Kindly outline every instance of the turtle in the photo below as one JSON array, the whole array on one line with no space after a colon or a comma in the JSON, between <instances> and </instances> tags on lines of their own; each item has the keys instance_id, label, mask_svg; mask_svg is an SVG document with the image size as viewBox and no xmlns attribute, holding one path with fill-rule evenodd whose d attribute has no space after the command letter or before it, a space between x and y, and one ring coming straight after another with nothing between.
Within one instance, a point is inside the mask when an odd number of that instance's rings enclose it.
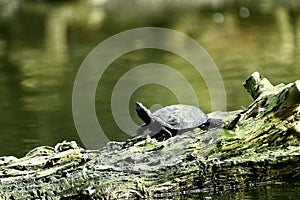
<instances>
[{"instance_id":1,"label":"turtle","mask_svg":"<svg viewBox=\"0 0 300 200\"><path fill-rule=\"evenodd\" d=\"M145 122L137 130L135 137L143 135L147 129L150 131L149 136L156 139L161 140L167 139L176 135L179 133L194 129L198 127L202 129L207 129L213 127L220 127L224 124L222 119L214 119L210 118L199 108L191 105L187 105L181 104L167 106L155 111L153 113L140 102L135 102L135 108L137 115Z\"/></svg>"}]
</instances>

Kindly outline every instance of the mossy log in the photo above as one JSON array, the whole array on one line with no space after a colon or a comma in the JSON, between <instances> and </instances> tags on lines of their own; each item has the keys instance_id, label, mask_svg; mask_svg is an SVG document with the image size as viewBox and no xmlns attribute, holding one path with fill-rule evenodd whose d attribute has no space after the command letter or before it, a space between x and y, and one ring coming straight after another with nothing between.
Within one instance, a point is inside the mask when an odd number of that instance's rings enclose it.
<instances>
[{"instance_id":1,"label":"mossy log","mask_svg":"<svg viewBox=\"0 0 300 200\"><path fill-rule=\"evenodd\" d=\"M197 129L176 136L164 141L159 141L149 138L144 139L138 138L130 139L124 142L110 142L103 148L99 150L88 150L81 148L74 142L62 142L53 147L39 147L32 150L24 158L17 158L10 156L0 158L0 198L13 199L117 199L135 197L157 197L171 195L179 195L210 190L222 190L260 183L266 183L285 182L299 180L300 170L300 80L286 85L281 84L274 86L256 71L245 81L244 86L254 99L253 103L246 109L238 111L223 113L223 118L226 122L224 128L205 130ZM210 114L220 116L220 112Z\"/></svg>"}]
</instances>

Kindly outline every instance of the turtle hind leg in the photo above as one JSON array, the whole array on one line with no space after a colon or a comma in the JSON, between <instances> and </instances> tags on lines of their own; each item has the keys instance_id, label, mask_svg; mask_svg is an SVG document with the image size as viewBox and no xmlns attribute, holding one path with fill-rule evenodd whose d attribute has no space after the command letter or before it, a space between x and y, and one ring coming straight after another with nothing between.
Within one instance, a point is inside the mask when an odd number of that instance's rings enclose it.
<instances>
[{"instance_id":1,"label":"turtle hind leg","mask_svg":"<svg viewBox=\"0 0 300 200\"><path fill-rule=\"evenodd\" d=\"M204 123L199 126L199 128L206 130L209 129L219 128L223 127L224 123L225 122L221 119L210 118L207 120L208 121Z\"/></svg>"}]
</instances>

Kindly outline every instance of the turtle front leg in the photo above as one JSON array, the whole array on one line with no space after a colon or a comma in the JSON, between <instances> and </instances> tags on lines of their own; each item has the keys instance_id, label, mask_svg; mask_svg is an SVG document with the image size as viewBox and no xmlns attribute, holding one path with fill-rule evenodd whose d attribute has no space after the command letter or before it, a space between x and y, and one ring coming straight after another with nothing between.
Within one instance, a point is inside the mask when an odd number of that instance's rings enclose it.
<instances>
[{"instance_id":1,"label":"turtle front leg","mask_svg":"<svg viewBox=\"0 0 300 200\"><path fill-rule=\"evenodd\" d=\"M151 138L154 138L158 140L158 141L162 141L167 139L171 137L173 137L173 135L167 128L163 127L160 128L162 129L158 132L154 132L151 134L150 135Z\"/></svg>"},{"instance_id":2,"label":"turtle front leg","mask_svg":"<svg viewBox=\"0 0 300 200\"><path fill-rule=\"evenodd\" d=\"M173 137L173 135L169 130L164 127L162 127L161 131L166 133L171 137Z\"/></svg>"}]
</instances>

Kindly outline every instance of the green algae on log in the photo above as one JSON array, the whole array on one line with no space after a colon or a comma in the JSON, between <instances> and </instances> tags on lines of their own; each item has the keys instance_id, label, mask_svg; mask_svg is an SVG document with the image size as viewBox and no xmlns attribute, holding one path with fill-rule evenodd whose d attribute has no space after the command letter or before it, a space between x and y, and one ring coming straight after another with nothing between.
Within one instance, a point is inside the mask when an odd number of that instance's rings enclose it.
<instances>
[{"instance_id":1,"label":"green algae on log","mask_svg":"<svg viewBox=\"0 0 300 200\"><path fill-rule=\"evenodd\" d=\"M166 195L180 195L194 192L241 187L258 183L269 183L295 181L300 176L300 80L286 85L281 84L274 86L256 71L245 81L244 86L254 99L253 103L243 110L224 113L218 112L210 114L214 116L222 116L226 123L224 128L207 130L196 129L160 142L150 138L143 139L135 138L122 142L110 142L103 148L99 150L86 150L80 147L74 142L62 142L53 147L39 147L34 149L21 159L10 156L0 158L0 197L6 199L118 199L134 197L160 197Z\"/></svg>"}]
</instances>

